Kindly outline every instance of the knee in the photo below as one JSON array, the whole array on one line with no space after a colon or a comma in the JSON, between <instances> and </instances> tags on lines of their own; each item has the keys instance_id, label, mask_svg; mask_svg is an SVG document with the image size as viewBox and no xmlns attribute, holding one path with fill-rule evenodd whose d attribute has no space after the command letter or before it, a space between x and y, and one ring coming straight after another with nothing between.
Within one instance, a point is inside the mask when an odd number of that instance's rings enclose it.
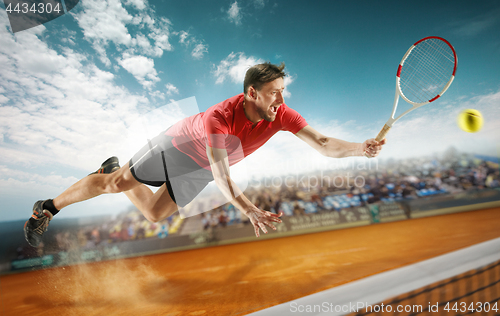
<instances>
[{"instance_id":1,"label":"knee","mask_svg":"<svg viewBox=\"0 0 500 316\"><path fill-rule=\"evenodd\" d=\"M106 193L118 193L126 191L130 189L127 182L121 177L117 175L111 174L109 174L107 180L105 184L105 189Z\"/></svg>"},{"instance_id":2,"label":"knee","mask_svg":"<svg viewBox=\"0 0 500 316\"><path fill-rule=\"evenodd\" d=\"M159 222L165 218L162 214L158 212L151 208L147 208L142 210L142 212L146 220L147 220L152 223L156 223Z\"/></svg>"},{"instance_id":3,"label":"knee","mask_svg":"<svg viewBox=\"0 0 500 316\"><path fill-rule=\"evenodd\" d=\"M147 211L144 215L146 219L147 220L152 223L157 223L164 219L163 218L153 213L147 213Z\"/></svg>"},{"instance_id":4,"label":"knee","mask_svg":"<svg viewBox=\"0 0 500 316\"><path fill-rule=\"evenodd\" d=\"M164 208L164 206L160 208L156 207L146 207L146 208L142 210L142 212L144 216L149 222L156 223L161 221L172 215L176 210L177 212L177 207L174 202L173 205L169 205L169 207Z\"/></svg>"}]
</instances>

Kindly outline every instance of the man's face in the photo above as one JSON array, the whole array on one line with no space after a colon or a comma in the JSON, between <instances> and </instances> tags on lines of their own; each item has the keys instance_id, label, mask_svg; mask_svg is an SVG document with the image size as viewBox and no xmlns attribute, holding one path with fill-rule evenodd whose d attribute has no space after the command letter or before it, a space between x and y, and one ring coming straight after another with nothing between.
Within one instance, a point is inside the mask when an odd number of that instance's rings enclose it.
<instances>
[{"instance_id":1,"label":"man's face","mask_svg":"<svg viewBox=\"0 0 500 316\"><path fill-rule=\"evenodd\" d=\"M284 82L283 78L279 78L271 82L264 84L259 91L255 91L256 95L256 100L255 100L257 112L261 118L269 122L273 122L275 120L278 109L284 102L283 94L284 86Z\"/></svg>"}]
</instances>

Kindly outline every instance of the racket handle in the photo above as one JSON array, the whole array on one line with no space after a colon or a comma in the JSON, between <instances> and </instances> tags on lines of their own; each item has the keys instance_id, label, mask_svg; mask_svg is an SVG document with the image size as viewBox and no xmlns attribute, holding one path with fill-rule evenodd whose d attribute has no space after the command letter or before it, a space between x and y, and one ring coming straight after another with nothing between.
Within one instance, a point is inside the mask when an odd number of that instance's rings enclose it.
<instances>
[{"instance_id":1,"label":"racket handle","mask_svg":"<svg viewBox=\"0 0 500 316\"><path fill-rule=\"evenodd\" d=\"M391 128L391 127L386 124L385 124L381 131L379 133L376 137L375 140L378 142L382 141L385 137ZM365 153L365 157L370 158L370 156L367 156L369 155ZM368 149L370 146L369 144Z\"/></svg>"},{"instance_id":2,"label":"racket handle","mask_svg":"<svg viewBox=\"0 0 500 316\"><path fill-rule=\"evenodd\" d=\"M375 140L378 142L382 141L385 137L391 128L391 127L386 124L385 124L381 131L379 133L376 137Z\"/></svg>"}]
</instances>

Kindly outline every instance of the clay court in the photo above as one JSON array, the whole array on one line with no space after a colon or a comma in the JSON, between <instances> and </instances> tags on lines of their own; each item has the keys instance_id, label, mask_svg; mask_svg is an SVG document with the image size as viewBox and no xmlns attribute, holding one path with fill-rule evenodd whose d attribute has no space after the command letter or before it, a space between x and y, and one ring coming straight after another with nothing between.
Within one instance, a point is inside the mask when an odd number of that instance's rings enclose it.
<instances>
[{"instance_id":1,"label":"clay court","mask_svg":"<svg viewBox=\"0 0 500 316\"><path fill-rule=\"evenodd\" d=\"M1 302L0 307L4 315L244 315L386 271L418 262L499 237L500 208L496 208L394 222L339 230L184 251L133 258L0 276Z\"/></svg>"}]
</instances>

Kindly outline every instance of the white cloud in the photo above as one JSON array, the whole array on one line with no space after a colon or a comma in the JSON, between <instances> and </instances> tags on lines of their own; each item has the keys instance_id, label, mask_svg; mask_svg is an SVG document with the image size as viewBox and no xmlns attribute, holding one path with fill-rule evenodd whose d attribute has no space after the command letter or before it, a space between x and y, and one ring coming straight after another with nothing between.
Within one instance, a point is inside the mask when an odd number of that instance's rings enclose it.
<instances>
[{"instance_id":1,"label":"white cloud","mask_svg":"<svg viewBox=\"0 0 500 316\"><path fill-rule=\"evenodd\" d=\"M111 67L111 62L107 55L106 50L105 44L102 44L102 42L97 40L95 40L92 46L96 52L97 52L99 60L105 65L109 67L110 65Z\"/></svg>"},{"instance_id":2,"label":"white cloud","mask_svg":"<svg viewBox=\"0 0 500 316\"><path fill-rule=\"evenodd\" d=\"M195 59L200 59L202 58L204 54L208 52L208 45L200 43L196 45L191 54Z\"/></svg>"},{"instance_id":3,"label":"white cloud","mask_svg":"<svg viewBox=\"0 0 500 316\"><path fill-rule=\"evenodd\" d=\"M146 8L146 4L144 0L127 0L126 3L127 5L131 5L135 6L138 10L142 10Z\"/></svg>"},{"instance_id":4,"label":"white cloud","mask_svg":"<svg viewBox=\"0 0 500 316\"><path fill-rule=\"evenodd\" d=\"M288 87L294 81L296 77L295 76L287 75L284 79L285 91L284 89L283 96L284 98L288 98L291 97L291 93Z\"/></svg>"},{"instance_id":5,"label":"white cloud","mask_svg":"<svg viewBox=\"0 0 500 316\"><path fill-rule=\"evenodd\" d=\"M188 37L191 35L188 32L184 31L180 31L179 34L179 42L186 45L189 44Z\"/></svg>"},{"instance_id":6,"label":"white cloud","mask_svg":"<svg viewBox=\"0 0 500 316\"><path fill-rule=\"evenodd\" d=\"M232 3L228 11L227 12L229 20L236 25L240 25L241 23L242 16L241 15L241 9L238 5L238 2L236 1L233 3Z\"/></svg>"},{"instance_id":7,"label":"white cloud","mask_svg":"<svg viewBox=\"0 0 500 316\"><path fill-rule=\"evenodd\" d=\"M125 24L132 22L132 17L122 5L121 1L117 0L97 1L90 0L88 1L82 2L82 8L80 12L75 14L75 18L82 29L85 37L91 40L101 40L105 42L112 42L118 44L129 45L132 39Z\"/></svg>"},{"instance_id":8,"label":"white cloud","mask_svg":"<svg viewBox=\"0 0 500 316\"><path fill-rule=\"evenodd\" d=\"M138 34L134 40L135 44L142 50L140 51L147 51L151 50L152 46L149 39L144 35L142 34Z\"/></svg>"},{"instance_id":9,"label":"white cloud","mask_svg":"<svg viewBox=\"0 0 500 316\"><path fill-rule=\"evenodd\" d=\"M469 22L465 25L463 25L456 30L456 33L461 35L465 37L473 37L484 31L488 29L496 24L496 21L492 19L487 19L489 20L481 20L471 21Z\"/></svg>"},{"instance_id":10,"label":"white cloud","mask_svg":"<svg viewBox=\"0 0 500 316\"><path fill-rule=\"evenodd\" d=\"M261 59L256 58L252 56L246 57L242 51L238 53L232 53L218 64L213 72L216 78L216 84L222 84L226 79L230 79L233 83L242 83L246 72L250 67L256 64L265 62Z\"/></svg>"},{"instance_id":11,"label":"white cloud","mask_svg":"<svg viewBox=\"0 0 500 316\"><path fill-rule=\"evenodd\" d=\"M0 179L4 183L11 181L27 182L32 184L36 183L41 186L49 185L52 186L56 185L59 189L68 187L74 183L78 180L74 177L63 177L59 175L41 175L36 173L15 169L10 168L4 165L0 165ZM8 179L7 181L3 179Z\"/></svg>"},{"instance_id":12,"label":"white cloud","mask_svg":"<svg viewBox=\"0 0 500 316\"><path fill-rule=\"evenodd\" d=\"M73 15L77 21L83 32L85 39L90 42L97 53L100 60L107 66L111 66L111 62L106 49L111 42L118 51L125 51L131 54L140 54L152 57L161 57L164 51L169 51L173 49L169 41L171 24L168 19L161 17L156 17L154 11L147 6L147 2L140 0L129 0L127 4L132 5L141 11L133 15L129 13L119 0L105 0L103 1L91 0L83 2L82 9ZM134 32L128 29L134 25Z\"/></svg>"},{"instance_id":13,"label":"white cloud","mask_svg":"<svg viewBox=\"0 0 500 316\"><path fill-rule=\"evenodd\" d=\"M162 100L165 100L165 93L162 92L158 90L154 91L151 91L148 93L150 97L154 99L158 98Z\"/></svg>"},{"instance_id":14,"label":"white cloud","mask_svg":"<svg viewBox=\"0 0 500 316\"><path fill-rule=\"evenodd\" d=\"M0 104L7 103L9 100L10 99L4 96L5 95L0 95Z\"/></svg>"},{"instance_id":15,"label":"white cloud","mask_svg":"<svg viewBox=\"0 0 500 316\"><path fill-rule=\"evenodd\" d=\"M143 56L132 56L125 52L122 59L119 59L118 62L121 66L134 76L143 87L149 89L153 87L156 82L160 81L160 80L154 67L154 60Z\"/></svg>"},{"instance_id":16,"label":"white cloud","mask_svg":"<svg viewBox=\"0 0 500 316\"><path fill-rule=\"evenodd\" d=\"M178 88L173 85L174 84L169 83L165 86L167 90L166 93L169 97L170 96L174 94L179 94L179 92Z\"/></svg>"},{"instance_id":17,"label":"white cloud","mask_svg":"<svg viewBox=\"0 0 500 316\"><path fill-rule=\"evenodd\" d=\"M203 58L204 54L208 53L208 45L203 42L204 41L198 40L195 36L191 35L188 31L181 31L176 33L179 37L179 43L183 44L184 46L188 48L192 48L191 52L191 56L196 59L200 59Z\"/></svg>"},{"instance_id":18,"label":"white cloud","mask_svg":"<svg viewBox=\"0 0 500 316\"><path fill-rule=\"evenodd\" d=\"M72 31L64 27L60 29L60 37L59 37L63 43L66 43L71 45L72 46L76 45L75 40L76 42L76 35L77 35L76 31Z\"/></svg>"},{"instance_id":19,"label":"white cloud","mask_svg":"<svg viewBox=\"0 0 500 316\"><path fill-rule=\"evenodd\" d=\"M487 30L495 26L499 21L498 17L500 13L500 9L495 9L490 11L485 14L470 16L464 19L455 22L450 25L454 29L454 33L459 36L469 38L474 37Z\"/></svg>"},{"instance_id":20,"label":"white cloud","mask_svg":"<svg viewBox=\"0 0 500 316\"><path fill-rule=\"evenodd\" d=\"M82 7L80 11L73 15L82 29L85 38L91 42L94 48L98 53L102 62L109 66L110 62L106 54L105 47L111 42L117 45L123 45L128 46L132 43L132 38L126 26L133 18L122 5L121 1L117 0L108 0L106 1L92 0L81 2Z\"/></svg>"},{"instance_id":21,"label":"white cloud","mask_svg":"<svg viewBox=\"0 0 500 316\"><path fill-rule=\"evenodd\" d=\"M151 20L149 20L148 24L150 31L147 36L154 41L155 53L156 51L155 57L161 57L164 51L171 51L173 48L169 41L170 37L170 33L171 23L167 18L162 17L152 20L155 22L151 24ZM151 16L147 16L150 18L151 19Z\"/></svg>"}]
</instances>

